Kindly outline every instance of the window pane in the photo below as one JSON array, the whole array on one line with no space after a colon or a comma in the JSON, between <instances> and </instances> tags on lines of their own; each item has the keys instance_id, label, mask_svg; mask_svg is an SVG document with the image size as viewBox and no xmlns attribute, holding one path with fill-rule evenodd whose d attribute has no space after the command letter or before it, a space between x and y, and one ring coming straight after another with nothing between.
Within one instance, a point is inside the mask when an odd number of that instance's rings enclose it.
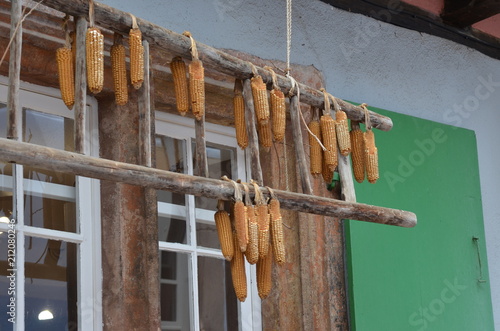
<instances>
[{"instance_id":1,"label":"window pane","mask_svg":"<svg viewBox=\"0 0 500 331\"><path fill-rule=\"evenodd\" d=\"M160 251L160 278L161 312L162 330L171 330L190 331L190 326L189 297L190 299L188 264L189 259L188 255L169 251Z\"/></svg>"},{"instance_id":2,"label":"window pane","mask_svg":"<svg viewBox=\"0 0 500 331\"><path fill-rule=\"evenodd\" d=\"M155 140L156 148L156 168L180 173L187 173L187 167L185 166L186 154L185 141L172 138L160 135L157 135ZM185 196L181 194L176 194L171 192L159 190L157 193L159 202L163 202L185 206Z\"/></svg>"},{"instance_id":3,"label":"window pane","mask_svg":"<svg viewBox=\"0 0 500 331\"><path fill-rule=\"evenodd\" d=\"M25 318L26 330L75 330L77 325L77 291L78 287L77 280L77 244L31 237L26 237L25 248L25 256L26 260L25 267ZM43 319L44 313L47 319Z\"/></svg>"},{"instance_id":4,"label":"window pane","mask_svg":"<svg viewBox=\"0 0 500 331\"><path fill-rule=\"evenodd\" d=\"M220 249L220 244L216 227L214 224L209 224L197 222L196 226L197 236L197 245L200 246L218 249Z\"/></svg>"},{"instance_id":5,"label":"window pane","mask_svg":"<svg viewBox=\"0 0 500 331\"><path fill-rule=\"evenodd\" d=\"M198 265L199 275L198 279L199 297L200 330L238 330L238 315L237 300L232 285L230 266L225 260L207 257L198 257Z\"/></svg>"},{"instance_id":6,"label":"window pane","mask_svg":"<svg viewBox=\"0 0 500 331\"><path fill-rule=\"evenodd\" d=\"M2 103L0 103L0 137L2 138L6 138L7 134L7 128L8 124L7 119L7 111L6 104Z\"/></svg>"}]
</instances>

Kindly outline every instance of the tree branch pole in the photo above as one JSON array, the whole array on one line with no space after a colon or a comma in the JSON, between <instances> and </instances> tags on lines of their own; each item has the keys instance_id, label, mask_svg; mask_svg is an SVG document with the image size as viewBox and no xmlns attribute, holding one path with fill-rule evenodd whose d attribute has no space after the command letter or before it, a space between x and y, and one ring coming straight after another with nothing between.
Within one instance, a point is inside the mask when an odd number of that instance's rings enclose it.
<instances>
[{"instance_id":1,"label":"tree branch pole","mask_svg":"<svg viewBox=\"0 0 500 331\"><path fill-rule=\"evenodd\" d=\"M250 63L207 45L197 42L197 48L203 64L207 67L243 80L252 77L252 67ZM168 50L176 55L190 59L191 55L190 50L191 43L189 38L144 20L137 18L144 39L148 40L150 44ZM109 30L123 34L128 34L132 21L129 13L95 2L94 7L94 13L96 24ZM88 0L44 0L44 5L74 16L87 16L88 10ZM299 83L301 94L301 102L323 109L323 93L308 86ZM364 122L364 111L362 107L356 106L340 99L336 99L341 109L345 111L349 119ZM370 117L373 127L388 132L393 126L392 119L370 111ZM290 80L284 76L277 75L278 83L286 95L292 87ZM265 82L272 82L271 72L260 67L256 67Z\"/></svg>"},{"instance_id":2,"label":"tree branch pole","mask_svg":"<svg viewBox=\"0 0 500 331\"><path fill-rule=\"evenodd\" d=\"M52 170L56 169L61 172L68 172L76 175L125 183L175 192L181 194L190 194L215 199L230 200L234 195L234 186L230 183L225 181L182 174L131 164L102 159L65 151L37 145L0 138L0 159L4 161L36 166L43 169ZM276 195L280 202L282 208L302 212L355 220L406 227L414 227L417 222L416 215L411 212L357 203L353 203L327 198L279 190L275 190ZM269 194L266 188L262 188L264 194Z\"/></svg>"},{"instance_id":3,"label":"tree branch pole","mask_svg":"<svg viewBox=\"0 0 500 331\"><path fill-rule=\"evenodd\" d=\"M84 155L86 147L85 131L86 98L87 92L86 69L86 40L87 22L83 16L76 17L76 48L75 75L75 106L74 104L75 120L74 134L75 144L75 151Z\"/></svg>"},{"instance_id":4,"label":"tree branch pole","mask_svg":"<svg viewBox=\"0 0 500 331\"><path fill-rule=\"evenodd\" d=\"M139 92L138 97L139 119L139 156L140 164L149 167L152 165L152 143L151 120L151 93L150 70L150 59L149 44L147 41L143 41L144 53L144 80Z\"/></svg>"},{"instance_id":5,"label":"tree branch pole","mask_svg":"<svg viewBox=\"0 0 500 331\"><path fill-rule=\"evenodd\" d=\"M8 117L8 129L7 136L9 139L22 140L21 133L22 135L22 108L19 97L20 81L20 74L22 50L22 0L11 0L11 24L10 37L12 41L10 49L9 68L9 81L7 101Z\"/></svg>"},{"instance_id":6,"label":"tree branch pole","mask_svg":"<svg viewBox=\"0 0 500 331\"><path fill-rule=\"evenodd\" d=\"M248 145L246 149L250 156L251 176L252 179L256 180L259 185L263 185L263 177L260 159L259 144L255 120L255 115L253 99L251 87L251 83L250 79L245 79L243 82L243 96L245 104L245 119L248 138Z\"/></svg>"}]
</instances>

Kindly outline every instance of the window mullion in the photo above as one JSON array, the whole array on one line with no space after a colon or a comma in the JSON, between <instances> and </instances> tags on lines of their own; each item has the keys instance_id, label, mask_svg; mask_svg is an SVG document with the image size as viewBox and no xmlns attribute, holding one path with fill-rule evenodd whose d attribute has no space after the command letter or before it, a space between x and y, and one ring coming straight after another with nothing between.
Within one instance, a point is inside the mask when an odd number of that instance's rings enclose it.
<instances>
[{"instance_id":1,"label":"window mullion","mask_svg":"<svg viewBox=\"0 0 500 331\"><path fill-rule=\"evenodd\" d=\"M25 299L24 294L25 282L24 284L25 276L25 267L24 263L25 259L25 248L24 244L25 240L25 236L23 230L22 230L24 222L24 208L23 165L15 164L13 168L13 201L14 217L16 221L17 238L16 243L16 316L15 331L25 331Z\"/></svg>"}]
</instances>

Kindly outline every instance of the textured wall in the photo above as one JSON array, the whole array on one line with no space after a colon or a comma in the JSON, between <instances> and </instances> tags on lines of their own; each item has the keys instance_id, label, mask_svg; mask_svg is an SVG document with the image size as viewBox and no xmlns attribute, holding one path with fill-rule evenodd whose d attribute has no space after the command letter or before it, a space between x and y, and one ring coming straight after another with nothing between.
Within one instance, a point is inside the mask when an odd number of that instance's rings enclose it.
<instances>
[{"instance_id":1,"label":"textured wall","mask_svg":"<svg viewBox=\"0 0 500 331\"><path fill-rule=\"evenodd\" d=\"M315 66L323 73L327 83L327 89L335 96L419 117L475 130L477 136L484 215L492 293L496 323L496 327L500 329L500 223L500 207L497 201L500 194L500 176L497 170L500 158L496 152L500 136L500 130L496 130L500 122L500 63L471 49L446 40L393 26L359 15L341 11L319 1L295 0L294 7L292 62ZM285 60L285 1L233 0L216 0L164 1L156 0L134 1L104 0L106 4L124 10L180 33L185 30L191 31L197 40L215 47L236 49L265 58ZM380 10L379 15L392 15L389 11Z\"/></svg>"}]
</instances>

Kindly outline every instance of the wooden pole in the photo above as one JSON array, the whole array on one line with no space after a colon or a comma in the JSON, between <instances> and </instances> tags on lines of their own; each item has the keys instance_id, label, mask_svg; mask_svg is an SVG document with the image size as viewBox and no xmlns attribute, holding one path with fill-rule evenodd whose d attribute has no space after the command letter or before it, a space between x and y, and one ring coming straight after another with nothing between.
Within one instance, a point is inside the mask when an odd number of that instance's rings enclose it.
<instances>
[{"instance_id":1,"label":"wooden pole","mask_svg":"<svg viewBox=\"0 0 500 331\"><path fill-rule=\"evenodd\" d=\"M151 105L150 72L150 62L149 43L145 40L143 41L144 53L144 80L138 94L139 122L139 164L149 167L152 165L152 156L151 152L152 146L151 119Z\"/></svg>"},{"instance_id":2,"label":"wooden pole","mask_svg":"<svg viewBox=\"0 0 500 331\"><path fill-rule=\"evenodd\" d=\"M75 151L81 154L85 154L86 144L85 123L87 86L86 75L86 55L85 51L86 47L86 38L87 22L84 16L80 16L76 18L76 51L75 74L75 103L74 108L75 124L74 129Z\"/></svg>"},{"instance_id":3,"label":"wooden pole","mask_svg":"<svg viewBox=\"0 0 500 331\"><path fill-rule=\"evenodd\" d=\"M193 176L156 169L68 152L47 147L0 138L0 159L4 161L36 166L43 169L54 170L94 178L171 191L182 194L190 194L215 199L230 200L234 195L234 187L231 183L220 180ZM275 190L276 196L280 200L282 208L297 211L341 218L406 227L414 227L417 221L415 214L411 212L357 203L353 203L327 198L279 190ZM263 193L268 194L267 189L263 188Z\"/></svg>"},{"instance_id":4,"label":"wooden pole","mask_svg":"<svg viewBox=\"0 0 500 331\"><path fill-rule=\"evenodd\" d=\"M239 79L246 79L252 77L252 67L250 63L207 45L197 42L197 49L204 66L235 77ZM170 51L176 56L191 58L190 48L191 43L189 38L137 17L137 21L141 29L143 36L150 44ZM132 22L130 14L97 2L94 5L95 21L97 25L122 34L128 34ZM74 16L86 16L88 12L88 0L44 0L44 5ZM299 84L301 95L301 102L323 109L323 93L306 85ZM363 108L338 99L338 103L341 109L345 111L349 118L364 123L364 112ZM373 127L388 132L392 127L392 119L370 111L370 117ZM277 75L279 85L286 93L292 88L290 80L282 75ZM272 82L271 72L257 66L258 74L262 76L265 82Z\"/></svg>"},{"instance_id":5,"label":"wooden pole","mask_svg":"<svg viewBox=\"0 0 500 331\"><path fill-rule=\"evenodd\" d=\"M208 177L209 172L208 171L208 163L206 149L205 126L205 113L200 120L195 120L195 139L196 143L195 150L195 174L202 177Z\"/></svg>"},{"instance_id":6,"label":"wooden pole","mask_svg":"<svg viewBox=\"0 0 500 331\"><path fill-rule=\"evenodd\" d=\"M9 69L9 81L7 101L8 117L8 127L7 138L15 140L22 140L22 108L19 97L20 81L20 74L22 50L22 0L11 0L11 24L10 37L12 41L10 48Z\"/></svg>"},{"instance_id":7,"label":"wooden pole","mask_svg":"<svg viewBox=\"0 0 500 331\"><path fill-rule=\"evenodd\" d=\"M261 185L263 185L263 178L261 165L260 161L260 157L258 137L256 128L254 108L253 98L251 88L251 84L250 79L245 79L243 82L243 95L245 103L245 116L246 126L248 138L248 143L247 150L250 155L251 176L250 177L256 181Z\"/></svg>"},{"instance_id":8,"label":"wooden pole","mask_svg":"<svg viewBox=\"0 0 500 331\"><path fill-rule=\"evenodd\" d=\"M302 188L303 193L309 195L313 194L312 185L310 179L310 172L304 148L303 142L302 129L301 131L300 106L299 99L297 95L295 95L290 98L290 115L292 127L292 133L295 147L296 161L298 165Z\"/></svg>"}]
</instances>

